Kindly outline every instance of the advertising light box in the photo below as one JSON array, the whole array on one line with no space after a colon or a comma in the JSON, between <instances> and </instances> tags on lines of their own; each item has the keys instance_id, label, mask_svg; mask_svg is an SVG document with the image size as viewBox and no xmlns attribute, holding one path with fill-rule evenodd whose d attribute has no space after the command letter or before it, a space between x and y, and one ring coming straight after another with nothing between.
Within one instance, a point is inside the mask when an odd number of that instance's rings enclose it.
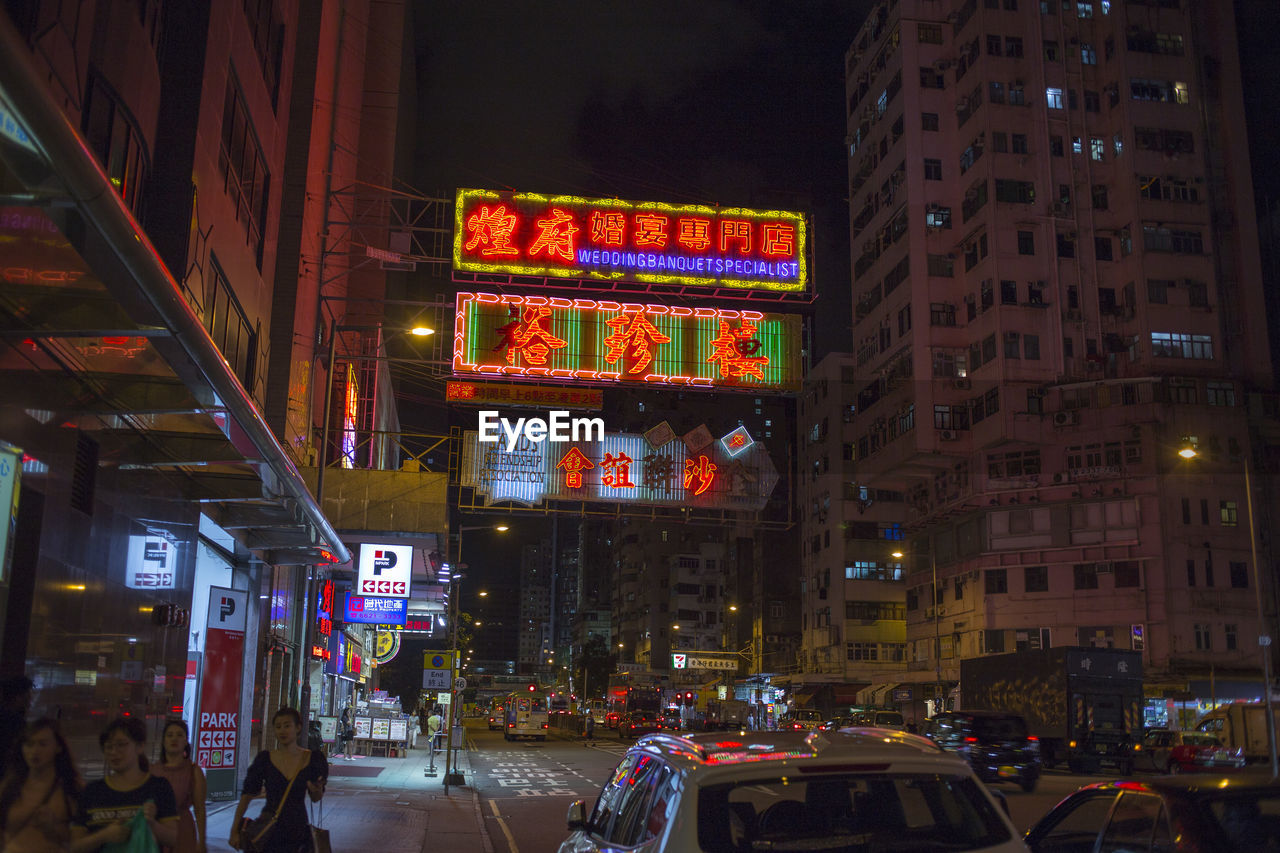
<instances>
[{"instance_id":1,"label":"advertising light box","mask_svg":"<svg viewBox=\"0 0 1280 853\"><path fill-rule=\"evenodd\" d=\"M408 599L356 595L348 592L345 597L344 619L347 624L375 624L403 626L407 619Z\"/></svg>"},{"instance_id":2,"label":"advertising light box","mask_svg":"<svg viewBox=\"0 0 1280 853\"><path fill-rule=\"evenodd\" d=\"M364 544L360 546L356 594L393 598L409 599L413 556L413 547L408 545Z\"/></svg>"},{"instance_id":3,"label":"advertising light box","mask_svg":"<svg viewBox=\"0 0 1280 853\"><path fill-rule=\"evenodd\" d=\"M807 231L802 213L705 206L461 189L456 196L453 259L455 270L486 274L505 274L585 280L593 286L620 281L695 287L777 291L803 293L809 286Z\"/></svg>"},{"instance_id":4,"label":"advertising light box","mask_svg":"<svg viewBox=\"0 0 1280 853\"><path fill-rule=\"evenodd\" d=\"M795 315L700 307L488 293L458 293L456 306L453 370L458 375L520 376L537 379L754 390L797 390L801 380L801 320Z\"/></svg>"}]
</instances>

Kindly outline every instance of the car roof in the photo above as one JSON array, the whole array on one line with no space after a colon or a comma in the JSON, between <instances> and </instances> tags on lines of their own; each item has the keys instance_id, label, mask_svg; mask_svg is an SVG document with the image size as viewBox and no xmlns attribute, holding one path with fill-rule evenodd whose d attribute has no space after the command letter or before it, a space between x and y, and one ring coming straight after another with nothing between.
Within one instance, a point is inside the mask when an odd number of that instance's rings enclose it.
<instances>
[{"instance_id":1,"label":"car roof","mask_svg":"<svg viewBox=\"0 0 1280 853\"><path fill-rule=\"evenodd\" d=\"M1265 790L1274 795L1280 795L1280 779L1273 779L1269 773L1255 770L1234 771L1229 775L1207 774L1183 774L1145 778L1140 781L1118 780L1094 783L1083 787L1079 791L1100 790L1116 790L1147 791L1152 793L1176 795L1202 792L1223 793Z\"/></svg>"},{"instance_id":2,"label":"car roof","mask_svg":"<svg viewBox=\"0 0 1280 853\"><path fill-rule=\"evenodd\" d=\"M660 754L674 764L683 765L692 771L747 765L766 772L779 766L811 766L812 771L873 772L886 769L895 762L923 762L938 768L968 774L967 764L956 755L944 752L931 740L892 729L864 727L843 729L837 732L765 731L736 731L680 735L664 733L643 736L632 749Z\"/></svg>"},{"instance_id":3,"label":"car roof","mask_svg":"<svg viewBox=\"0 0 1280 853\"><path fill-rule=\"evenodd\" d=\"M979 718L1004 718L1015 717L1022 718L1022 715L1015 712L1009 711L979 710L957 710L942 712L937 716L949 716Z\"/></svg>"}]
</instances>

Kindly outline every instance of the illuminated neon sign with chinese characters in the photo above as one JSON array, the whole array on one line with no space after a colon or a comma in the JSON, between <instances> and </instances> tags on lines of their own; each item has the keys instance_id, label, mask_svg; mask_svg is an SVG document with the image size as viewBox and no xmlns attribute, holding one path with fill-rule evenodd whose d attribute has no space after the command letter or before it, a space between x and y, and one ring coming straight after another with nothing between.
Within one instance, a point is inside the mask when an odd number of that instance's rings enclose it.
<instances>
[{"instance_id":1,"label":"illuminated neon sign with chinese characters","mask_svg":"<svg viewBox=\"0 0 1280 853\"><path fill-rule=\"evenodd\" d=\"M529 379L672 385L721 389L788 390L797 388L800 380L801 323L797 315L769 314L756 311L537 296L458 293L456 310L453 367L455 375L523 376Z\"/></svg>"},{"instance_id":2,"label":"illuminated neon sign with chinese characters","mask_svg":"<svg viewBox=\"0 0 1280 853\"><path fill-rule=\"evenodd\" d=\"M800 213L573 197L463 189L456 193L453 268L463 271L613 282L622 281L704 287L805 293L809 283L806 219Z\"/></svg>"},{"instance_id":3,"label":"illuminated neon sign with chinese characters","mask_svg":"<svg viewBox=\"0 0 1280 853\"><path fill-rule=\"evenodd\" d=\"M512 501L534 506L545 500L589 501L751 511L762 509L777 482L777 472L762 444L755 442L731 456L720 441L691 452L684 441L672 438L656 446L642 435L605 433L602 439L559 443L530 441L522 438L509 450L506 445L480 442L477 431L464 433L461 475L462 483L493 503Z\"/></svg>"}]
</instances>

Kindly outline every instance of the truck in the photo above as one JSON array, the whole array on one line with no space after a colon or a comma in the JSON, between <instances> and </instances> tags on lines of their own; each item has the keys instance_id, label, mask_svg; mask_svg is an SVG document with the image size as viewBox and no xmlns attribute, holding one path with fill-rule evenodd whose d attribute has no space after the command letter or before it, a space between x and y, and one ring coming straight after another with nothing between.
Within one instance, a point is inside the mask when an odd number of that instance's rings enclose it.
<instances>
[{"instance_id":1,"label":"truck","mask_svg":"<svg viewBox=\"0 0 1280 853\"><path fill-rule=\"evenodd\" d=\"M1011 712L1023 717L1031 734L1037 737L1043 765L1050 768L1064 760L1073 773L1096 773L1106 766L1125 776L1132 771L1134 746L1141 741L1143 696L1141 652L1120 649L1062 646L963 659L960 666L960 702L962 709Z\"/></svg>"},{"instance_id":2,"label":"truck","mask_svg":"<svg viewBox=\"0 0 1280 853\"><path fill-rule=\"evenodd\" d=\"M706 727L709 731L717 729L724 730L744 729L749 728L750 704L745 701L727 699L725 700L712 700L707 703Z\"/></svg>"},{"instance_id":3,"label":"truck","mask_svg":"<svg viewBox=\"0 0 1280 853\"><path fill-rule=\"evenodd\" d=\"M1234 703L1221 705L1205 714L1196 725L1196 731L1211 733L1216 736L1223 745L1231 749L1243 749L1247 761L1270 760L1270 749L1266 724L1266 703L1253 703ZM1273 704L1273 731L1280 731L1276 724L1280 719L1280 704Z\"/></svg>"}]
</instances>

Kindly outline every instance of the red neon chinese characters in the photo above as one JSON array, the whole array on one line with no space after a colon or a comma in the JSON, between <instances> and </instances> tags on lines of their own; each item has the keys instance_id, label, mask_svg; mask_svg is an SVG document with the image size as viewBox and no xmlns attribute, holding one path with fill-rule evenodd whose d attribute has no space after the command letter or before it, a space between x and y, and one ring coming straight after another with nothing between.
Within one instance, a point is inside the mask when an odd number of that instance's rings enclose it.
<instances>
[{"instance_id":1,"label":"red neon chinese characters","mask_svg":"<svg viewBox=\"0 0 1280 853\"><path fill-rule=\"evenodd\" d=\"M761 253L767 256L776 257L789 257L794 254L795 238L795 230L793 225L779 223L772 223L762 226Z\"/></svg>"},{"instance_id":2,"label":"red neon chinese characters","mask_svg":"<svg viewBox=\"0 0 1280 853\"><path fill-rule=\"evenodd\" d=\"M518 218L513 214L507 214L505 205L499 205L491 211L488 206L481 206L478 213L473 212L466 222L467 231L471 236L465 246L467 251L473 251L479 246L481 255L487 257L516 257L520 254L518 248L510 243Z\"/></svg>"},{"instance_id":3,"label":"red neon chinese characters","mask_svg":"<svg viewBox=\"0 0 1280 853\"><path fill-rule=\"evenodd\" d=\"M602 481L605 485L615 488L635 488L635 484L630 481L630 467L633 461L627 454L620 452L616 457L611 454L606 454L601 466L604 471L601 476Z\"/></svg>"},{"instance_id":4,"label":"red neon chinese characters","mask_svg":"<svg viewBox=\"0 0 1280 853\"><path fill-rule=\"evenodd\" d=\"M548 218L534 220L536 224L542 231L530 247L528 253L530 258L536 257L541 252L545 252L549 258L557 258L572 263L575 258L574 236L581 230L574 223L573 216L557 208L552 208Z\"/></svg>"},{"instance_id":5,"label":"red neon chinese characters","mask_svg":"<svg viewBox=\"0 0 1280 853\"><path fill-rule=\"evenodd\" d=\"M711 220L695 217L686 217L678 220L678 228L676 241L680 246L693 251L704 251L710 247L711 243L710 231L711 225Z\"/></svg>"},{"instance_id":6,"label":"red neon chinese characters","mask_svg":"<svg viewBox=\"0 0 1280 853\"><path fill-rule=\"evenodd\" d=\"M594 463L587 459L579 448L573 446L559 461L555 467L565 469L565 478L566 486L570 488L580 488L582 484L582 471L596 467Z\"/></svg>"},{"instance_id":7,"label":"red neon chinese characters","mask_svg":"<svg viewBox=\"0 0 1280 853\"><path fill-rule=\"evenodd\" d=\"M552 335L550 331L543 326L543 322L551 315L551 308L544 306L532 306L524 309L521 319L517 319L497 329L502 336L500 342L492 349L496 352L506 350L506 359L508 364L515 365L517 355L521 354L530 365L545 366L550 350L566 347L567 342ZM512 316L521 317L519 309L513 306L510 311Z\"/></svg>"},{"instance_id":8,"label":"red neon chinese characters","mask_svg":"<svg viewBox=\"0 0 1280 853\"><path fill-rule=\"evenodd\" d=\"M684 472L683 483L685 488L694 490L694 495L701 495L713 484L717 467L704 455L699 455L696 461L692 459L686 459Z\"/></svg>"},{"instance_id":9,"label":"red neon chinese characters","mask_svg":"<svg viewBox=\"0 0 1280 853\"><path fill-rule=\"evenodd\" d=\"M751 226L749 222L740 220L722 220L720 224L719 247L720 252L727 252L731 242L737 241L739 253L744 255L751 254Z\"/></svg>"},{"instance_id":10,"label":"red neon chinese characters","mask_svg":"<svg viewBox=\"0 0 1280 853\"><path fill-rule=\"evenodd\" d=\"M659 331L642 311L630 311L605 322L615 331L605 338L604 343L609 347L604 360L609 364L613 364L623 355L630 364L627 369L628 374L637 374L644 370L651 362L653 358L651 347L656 344L667 343L671 338Z\"/></svg>"},{"instance_id":11,"label":"red neon chinese characters","mask_svg":"<svg viewBox=\"0 0 1280 853\"><path fill-rule=\"evenodd\" d=\"M593 211L589 219L590 239L593 244L620 246L624 244L626 218L624 214L616 212Z\"/></svg>"},{"instance_id":12,"label":"red neon chinese characters","mask_svg":"<svg viewBox=\"0 0 1280 853\"><path fill-rule=\"evenodd\" d=\"M746 436L740 433L736 433L730 437L728 444L731 449L737 449L743 447L746 442Z\"/></svg>"},{"instance_id":13,"label":"red neon chinese characters","mask_svg":"<svg viewBox=\"0 0 1280 853\"><path fill-rule=\"evenodd\" d=\"M655 214L636 214L635 219L636 231L634 237L634 243L637 248L665 248L668 241L667 227L669 222L668 217Z\"/></svg>"},{"instance_id":14,"label":"red neon chinese characters","mask_svg":"<svg viewBox=\"0 0 1280 853\"><path fill-rule=\"evenodd\" d=\"M732 328L727 320L720 320L719 325L719 333L711 342L713 349L712 353L707 359L708 363L718 363L721 377L738 378L748 375L764 380L763 366L768 364L768 357L754 355L760 349L761 343L755 337L757 329L754 324L746 321L737 329Z\"/></svg>"}]
</instances>

